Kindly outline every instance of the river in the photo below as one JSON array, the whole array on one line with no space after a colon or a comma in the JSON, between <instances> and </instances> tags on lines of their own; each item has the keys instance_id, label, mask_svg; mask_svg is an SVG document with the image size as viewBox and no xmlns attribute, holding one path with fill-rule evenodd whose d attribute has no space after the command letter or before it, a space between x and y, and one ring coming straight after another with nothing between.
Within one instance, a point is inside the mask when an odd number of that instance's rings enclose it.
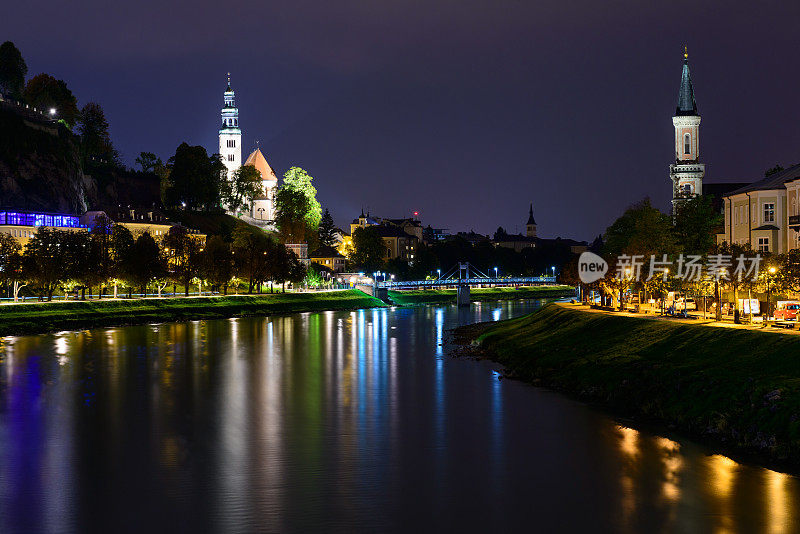
<instances>
[{"instance_id":1,"label":"river","mask_svg":"<svg viewBox=\"0 0 800 534\"><path fill-rule=\"evenodd\" d=\"M598 411L558 393L499 378L493 364L449 357L445 331L460 324L519 316L540 306L538 301L476 302L469 309L441 306L298 314L290 316L172 323L0 339L0 533L51 532L509 532L789 532L800 522L800 480L782 473L737 463L691 442L634 430Z\"/></svg>"}]
</instances>

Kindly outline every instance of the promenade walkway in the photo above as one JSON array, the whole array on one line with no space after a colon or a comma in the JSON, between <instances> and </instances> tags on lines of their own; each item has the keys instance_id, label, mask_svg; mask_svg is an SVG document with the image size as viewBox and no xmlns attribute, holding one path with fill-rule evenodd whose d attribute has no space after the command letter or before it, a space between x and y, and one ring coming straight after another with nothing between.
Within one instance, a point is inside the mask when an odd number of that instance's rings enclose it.
<instances>
[{"instance_id":1,"label":"promenade walkway","mask_svg":"<svg viewBox=\"0 0 800 534\"><path fill-rule=\"evenodd\" d=\"M729 320L716 321L712 318L702 319L702 313L696 316L691 314L692 318L682 318L665 315L629 312L630 311L610 311L601 309L591 308L589 305L566 302L562 302L557 305L573 309L578 309L590 313L596 313L619 316L624 316L644 320L656 320L714 327L751 330L787 335L800 335L800 326L793 328L788 328L776 327L771 325L766 327L760 323L749 324L745 323L740 324L736 324Z\"/></svg>"}]
</instances>

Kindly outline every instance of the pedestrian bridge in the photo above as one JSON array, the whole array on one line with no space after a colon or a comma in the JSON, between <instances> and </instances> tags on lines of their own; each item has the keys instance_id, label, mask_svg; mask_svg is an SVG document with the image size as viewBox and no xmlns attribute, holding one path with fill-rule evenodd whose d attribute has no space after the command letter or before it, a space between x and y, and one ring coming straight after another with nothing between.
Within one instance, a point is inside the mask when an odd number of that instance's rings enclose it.
<instances>
[{"instance_id":1,"label":"pedestrian bridge","mask_svg":"<svg viewBox=\"0 0 800 534\"><path fill-rule=\"evenodd\" d=\"M470 287L486 285L493 286L511 286L552 284L556 282L556 276L520 277L491 277L472 266L467 262L460 262L443 275L433 279L405 281L383 280L378 280L376 275L372 291L373 295L384 300L388 295L388 290L407 290L433 288L457 288L457 302L459 306L470 305Z\"/></svg>"}]
</instances>

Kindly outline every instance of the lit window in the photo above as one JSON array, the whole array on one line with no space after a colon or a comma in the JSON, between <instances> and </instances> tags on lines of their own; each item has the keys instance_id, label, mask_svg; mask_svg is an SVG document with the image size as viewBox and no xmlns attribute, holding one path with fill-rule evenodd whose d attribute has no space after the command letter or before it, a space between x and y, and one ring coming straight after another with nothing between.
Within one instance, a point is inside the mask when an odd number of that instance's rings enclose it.
<instances>
[{"instance_id":1,"label":"lit window","mask_svg":"<svg viewBox=\"0 0 800 534\"><path fill-rule=\"evenodd\" d=\"M690 155L691 153L691 140L690 133L689 135L688 133L684 135L684 154L686 155Z\"/></svg>"},{"instance_id":2,"label":"lit window","mask_svg":"<svg viewBox=\"0 0 800 534\"><path fill-rule=\"evenodd\" d=\"M759 237L758 240L758 252L769 252L769 238L767 237Z\"/></svg>"},{"instance_id":3,"label":"lit window","mask_svg":"<svg viewBox=\"0 0 800 534\"><path fill-rule=\"evenodd\" d=\"M764 209L764 223L769 223L774 222L775 218L775 207L774 203L766 203L763 205Z\"/></svg>"}]
</instances>

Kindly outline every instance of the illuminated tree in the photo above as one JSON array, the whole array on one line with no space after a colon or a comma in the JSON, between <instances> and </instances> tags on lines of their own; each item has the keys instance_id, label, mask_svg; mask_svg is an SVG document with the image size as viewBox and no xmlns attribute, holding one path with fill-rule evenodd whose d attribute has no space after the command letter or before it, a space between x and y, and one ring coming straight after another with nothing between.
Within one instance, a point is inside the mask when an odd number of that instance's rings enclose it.
<instances>
[{"instance_id":1,"label":"illuminated tree","mask_svg":"<svg viewBox=\"0 0 800 534\"><path fill-rule=\"evenodd\" d=\"M46 227L40 227L25 247L23 258L23 266L24 276L33 282L40 295L51 301L53 293L61 284L70 277L69 267L70 263L69 252L64 245L64 232Z\"/></svg>"},{"instance_id":2,"label":"illuminated tree","mask_svg":"<svg viewBox=\"0 0 800 534\"><path fill-rule=\"evenodd\" d=\"M317 192L311 183L313 179L306 171L298 167L291 167L284 175L283 185L278 188L275 197L275 206L276 210L275 221L284 241L288 243L305 242L313 246L321 218L321 205L316 199Z\"/></svg>"},{"instance_id":3,"label":"illuminated tree","mask_svg":"<svg viewBox=\"0 0 800 534\"><path fill-rule=\"evenodd\" d=\"M16 99L21 99L27 71L27 66L20 52L12 41L6 41L0 47L0 91Z\"/></svg>"},{"instance_id":4,"label":"illuminated tree","mask_svg":"<svg viewBox=\"0 0 800 534\"><path fill-rule=\"evenodd\" d=\"M22 264L22 246L10 234L0 233L0 282L12 286L14 302L18 300L20 290L28 284L23 281Z\"/></svg>"},{"instance_id":5,"label":"illuminated tree","mask_svg":"<svg viewBox=\"0 0 800 534\"><path fill-rule=\"evenodd\" d=\"M630 207L612 225L607 228L603 237L605 253L615 257L622 254L633 255L642 255L647 259L653 254L659 256L677 252L676 241L673 232L671 217L661 212L652 206L649 199L644 200Z\"/></svg>"},{"instance_id":6,"label":"illuminated tree","mask_svg":"<svg viewBox=\"0 0 800 534\"><path fill-rule=\"evenodd\" d=\"M27 82L23 94L26 102L44 112L52 108L56 110L56 117L63 120L70 127L75 124L79 116L76 98L63 80L58 80L52 76L43 73L35 76Z\"/></svg>"},{"instance_id":7,"label":"illuminated tree","mask_svg":"<svg viewBox=\"0 0 800 534\"><path fill-rule=\"evenodd\" d=\"M222 188L221 199L224 205L231 211L237 213L241 211L249 211L252 203L252 199L263 194L263 189L261 175L257 169L251 165L240 166L234 173L231 180L222 180Z\"/></svg>"},{"instance_id":8,"label":"illuminated tree","mask_svg":"<svg viewBox=\"0 0 800 534\"><path fill-rule=\"evenodd\" d=\"M141 288L142 295L147 296L147 286L151 281L162 278L165 276L167 270L166 265L166 259L158 245L149 233L145 232L136 239L132 251L129 268L131 282L136 286Z\"/></svg>"},{"instance_id":9,"label":"illuminated tree","mask_svg":"<svg viewBox=\"0 0 800 534\"><path fill-rule=\"evenodd\" d=\"M183 285L184 289L184 295L188 298L189 288L192 281L200 273L202 248L199 239L189 234L186 228L182 226L172 226L163 241L167 258L170 276L175 283Z\"/></svg>"},{"instance_id":10,"label":"illuminated tree","mask_svg":"<svg viewBox=\"0 0 800 534\"><path fill-rule=\"evenodd\" d=\"M233 256L230 245L223 240L220 236L213 236L208 239L203 255L203 260L202 275L213 285L222 288L224 294L227 294L228 285L233 275Z\"/></svg>"},{"instance_id":11,"label":"illuminated tree","mask_svg":"<svg viewBox=\"0 0 800 534\"><path fill-rule=\"evenodd\" d=\"M118 224L113 225L109 243L110 251L110 275L113 280L114 294L115 299L118 295L118 287L120 281L129 281L131 277L130 272L131 257L133 253L134 239L131 232L124 226Z\"/></svg>"},{"instance_id":12,"label":"illuminated tree","mask_svg":"<svg viewBox=\"0 0 800 534\"><path fill-rule=\"evenodd\" d=\"M712 249L715 243L715 229L722 224L722 216L714 211L711 197L700 195L679 203L676 207L676 211L674 219L674 232L678 247L686 254L706 254Z\"/></svg>"},{"instance_id":13,"label":"illuminated tree","mask_svg":"<svg viewBox=\"0 0 800 534\"><path fill-rule=\"evenodd\" d=\"M240 224L234 229L232 247L233 251L235 271L238 276L248 280L248 293L252 293L254 287L267 277L268 267L267 263L273 259L266 257L274 250L270 238L260 229L244 224Z\"/></svg>"}]
</instances>

